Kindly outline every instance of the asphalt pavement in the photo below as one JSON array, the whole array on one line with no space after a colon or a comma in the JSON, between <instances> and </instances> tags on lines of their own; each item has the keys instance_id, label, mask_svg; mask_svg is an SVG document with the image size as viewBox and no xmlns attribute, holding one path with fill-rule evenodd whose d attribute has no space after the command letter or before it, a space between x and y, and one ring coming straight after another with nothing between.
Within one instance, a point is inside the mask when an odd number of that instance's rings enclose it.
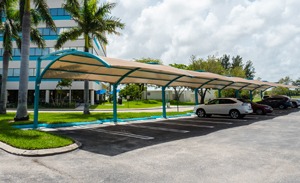
<instances>
[{"instance_id":1,"label":"asphalt pavement","mask_svg":"<svg viewBox=\"0 0 300 183\"><path fill-rule=\"evenodd\" d=\"M78 127L72 127L49 130L53 133L69 136L82 143L82 147L77 150L63 154L40 157L25 157L13 155L0 150L0 182L137 182L223 182L263 183L284 182L299 182L300 178L300 113L299 109L289 109L287 110L275 110L274 114L263 116L249 115L242 119L234 120L227 117L216 117L200 119L195 117L163 120L145 121L130 123L94 125Z\"/></svg>"}]
</instances>

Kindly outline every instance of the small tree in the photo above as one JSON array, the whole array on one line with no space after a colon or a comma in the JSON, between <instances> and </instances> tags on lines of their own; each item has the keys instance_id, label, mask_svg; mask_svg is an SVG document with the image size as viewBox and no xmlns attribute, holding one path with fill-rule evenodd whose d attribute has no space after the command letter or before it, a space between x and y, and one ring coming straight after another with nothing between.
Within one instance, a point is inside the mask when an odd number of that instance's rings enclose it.
<instances>
[{"instance_id":1,"label":"small tree","mask_svg":"<svg viewBox=\"0 0 300 183\"><path fill-rule=\"evenodd\" d=\"M222 63L220 59L215 57L216 56L208 56L207 60L202 59L198 59L194 56L192 54L191 58L191 62L189 66L187 67L191 70L200 71L198 70L210 72L218 74L222 74L226 71L225 70L222 65ZM200 103L203 105L206 94L210 88L201 88L198 91L199 96L200 94Z\"/></svg>"},{"instance_id":2,"label":"small tree","mask_svg":"<svg viewBox=\"0 0 300 183\"><path fill-rule=\"evenodd\" d=\"M56 86L57 90L58 89L57 93L58 91L59 96L57 96L57 104L63 105L64 103L64 99L63 101L62 96L64 92L63 93L63 88L68 87L68 88L72 86L72 80L68 79L61 79ZM58 102L58 97L59 99L60 102Z\"/></svg>"},{"instance_id":3,"label":"small tree","mask_svg":"<svg viewBox=\"0 0 300 183\"><path fill-rule=\"evenodd\" d=\"M139 85L135 84L128 84L125 86L126 87L121 90L120 91L119 95L123 97L127 98L128 95L130 97L129 100L132 100L140 98L141 94Z\"/></svg>"}]
</instances>

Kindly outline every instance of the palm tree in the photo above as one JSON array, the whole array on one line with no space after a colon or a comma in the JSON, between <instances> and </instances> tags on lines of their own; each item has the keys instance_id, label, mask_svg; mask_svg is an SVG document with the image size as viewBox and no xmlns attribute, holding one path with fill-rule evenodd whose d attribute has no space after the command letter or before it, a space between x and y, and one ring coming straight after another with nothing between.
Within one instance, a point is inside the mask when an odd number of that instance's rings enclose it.
<instances>
[{"instance_id":1,"label":"palm tree","mask_svg":"<svg viewBox=\"0 0 300 183\"><path fill-rule=\"evenodd\" d=\"M1 20L1 25L0 30L3 36L3 50L4 48L3 57L3 63L2 61L3 66L2 85L1 84L0 106L0 114L6 114L7 94L7 78L8 74L9 60L10 60L12 55L13 43L12 39L15 39L19 48L20 48L20 38L18 34L19 26L18 22L15 22L18 20L16 8L16 0L4 0L0 2L0 11L2 16L0 22ZM3 23L2 21L3 19L4 21Z\"/></svg>"},{"instance_id":2,"label":"palm tree","mask_svg":"<svg viewBox=\"0 0 300 183\"><path fill-rule=\"evenodd\" d=\"M22 28L22 33L21 56L20 77L19 86L18 101L17 112L14 120L25 120L29 119L27 108L28 81L29 71L29 56L30 44L31 38L30 40L31 24L31 13L35 13L40 15L42 21L46 22L47 27L49 27L56 32L56 28L51 16L47 5L46 0L33 0L33 4L35 5L35 11L31 10L31 0L19 0L20 8L20 17ZM37 19L33 21L38 21Z\"/></svg>"},{"instance_id":3,"label":"palm tree","mask_svg":"<svg viewBox=\"0 0 300 183\"><path fill-rule=\"evenodd\" d=\"M89 52L89 48L92 48L92 42L95 37L99 42L104 44L108 43L107 39L105 35L108 34L113 34L120 35L116 30L118 28L124 29L124 25L119 18L117 18L110 16L111 10L117 5L114 3L105 3L99 6L99 0L84 0L83 4L81 7L78 0L67 0L63 7L71 16L78 25L78 26L71 29L67 31L62 33L59 37L55 46L56 49L60 49L63 45L65 43L70 40L75 40L83 35L85 41L84 50L85 52ZM89 105L88 101L89 97L89 81L85 79L84 84L84 114L89 114Z\"/></svg>"}]
</instances>

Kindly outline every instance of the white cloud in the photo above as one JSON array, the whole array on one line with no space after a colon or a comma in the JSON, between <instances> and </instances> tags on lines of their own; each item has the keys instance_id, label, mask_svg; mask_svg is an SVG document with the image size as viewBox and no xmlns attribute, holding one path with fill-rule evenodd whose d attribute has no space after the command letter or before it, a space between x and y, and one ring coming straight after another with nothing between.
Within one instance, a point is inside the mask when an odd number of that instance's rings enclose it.
<instances>
[{"instance_id":1,"label":"white cloud","mask_svg":"<svg viewBox=\"0 0 300 183\"><path fill-rule=\"evenodd\" d=\"M113 0L118 4L113 13L114 16L120 17L126 25L125 29L121 31L122 36L109 36L108 56L129 59L145 57L158 58L163 60L164 64L177 63L182 63L189 64L190 55L196 55L200 57L205 58L210 55L220 56L224 54L229 54L233 56L239 55L243 57L244 61L251 60L254 64L256 71L256 77L260 77L265 80L276 81L285 76L289 76L295 79L300 78L298 59L300 56L299 46L300 40L300 15L297 7L300 7L300 1L296 0L278 0L274 1L252 0L228 0L224 1L210 0L191 0L187 2L179 0Z\"/></svg>"}]
</instances>

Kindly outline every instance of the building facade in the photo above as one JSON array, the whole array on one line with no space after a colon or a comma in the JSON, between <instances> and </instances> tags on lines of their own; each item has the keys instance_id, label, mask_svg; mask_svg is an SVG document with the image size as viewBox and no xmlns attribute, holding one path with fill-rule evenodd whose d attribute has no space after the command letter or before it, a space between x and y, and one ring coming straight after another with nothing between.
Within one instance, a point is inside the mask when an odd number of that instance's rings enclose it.
<instances>
[{"instance_id":1,"label":"building facade","mask_svg":"<svg viewBox=\"0 0 300 183\"><path fill-rule=\"evenodd\" d=\"M65 0L47 0L48 5L50 13L57 27L56 33L42 24L38 26L38 28L46 42L46 46L45 49L39 49L36 45L32 44L30 48L29 69L28 102L29 104L33 103L34 95L34 86L36 71L36 62L39 57L56 51L58 51L54 49L58 35L64 31L76 26L76 23L73 21L71 16L62 8L62 4ZM12 59L9 63L8 78L7 89L8 95L8 103L11 104L16 105L18 96L19 82L20 68L21 54L15 43L14 44ZM40 101L47 103L51 103L51 101L54 101L58 94L56 86L59 80L47 80L42 82L40 89L41 89L41 96ZM79 102L83 100L83 92L84 86L83 81L73 81L71 88L63 88L65 91L65 95L70 96L72 100ZM80 51L84 51L84 41L83 37L81 37L74 41L68 41L62 48L62 50L69 49L75 49ZM90 99L92 106L95 100L97 100L99 96L95 92L102 89L102 83L90 81L89 85L90 93ZM90 53L101 56L106 56L106 48L102 45L95 39L93 42L93 49L90 49ZM0 35L0 74L2 74L3 48L2 42L4 38ZM42 62L41 69L45 68L52 60L47 60Z\"/></svg>"}]
</instances>

